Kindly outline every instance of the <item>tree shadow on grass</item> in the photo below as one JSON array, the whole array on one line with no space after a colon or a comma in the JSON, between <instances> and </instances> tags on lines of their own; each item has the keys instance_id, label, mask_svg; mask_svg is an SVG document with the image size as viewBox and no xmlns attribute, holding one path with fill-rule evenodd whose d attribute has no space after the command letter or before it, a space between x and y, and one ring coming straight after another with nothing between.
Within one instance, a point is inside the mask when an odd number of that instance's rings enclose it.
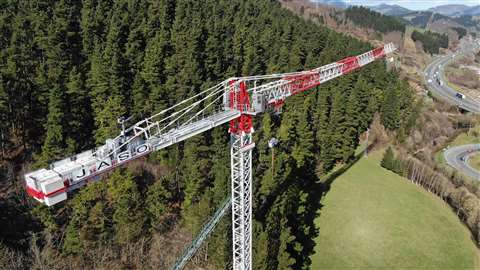
<instances>
[{"instance_id":1,"label":"tree shadow on grass","mask_svg":"<svg viewBox=\"0 0 480 270\"><path fill-rule=\"evenodd\" d=\"M322 197L326 195L330 190L331 186L335 180L349 169L360 160L363 155L363 152L354 156L354 158L348 163L330 174L322 181L321 181L315 176L316 181L305 181L310 184L303 186L303 191L308 194L306 205L306 213L303 222L297 227L302 227L302 225L308 228L308 232L302 236L297 235L297 240L301 241L303 248L299 258L297 260L296 269L300 269L301 265L311 265L311 261L310 256L314 254L315 252L314 248L316 244L314 240L319 236L321 228L317 228L314 220L321 215L321 210L324 206L321 202Z\"/></svg>"}]
</instances>

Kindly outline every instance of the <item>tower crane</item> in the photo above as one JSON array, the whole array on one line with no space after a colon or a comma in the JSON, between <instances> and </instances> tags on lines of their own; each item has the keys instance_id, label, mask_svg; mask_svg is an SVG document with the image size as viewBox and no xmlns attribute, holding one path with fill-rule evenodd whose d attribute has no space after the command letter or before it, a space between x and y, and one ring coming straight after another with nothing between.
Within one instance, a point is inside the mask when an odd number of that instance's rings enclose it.
<instances>
[{"instance_id":1,"label":"tower crane","mask_svg":"<svg viewBox=\"0 0 480 270\"><path fill-rule=\"evenodd\" d=\"M359 55L348 57L340 61L310 70L297 72L230 78L126 128L124 124L126 120L121 119L122 131L116 138L106 140L105 144L98 147L50 164L48 168L44 168L25 174L26 190L29 195L41 203L51 206L67 199L67 194L91 182L97 181L108 172L133 160L177 143L226 123L229 123L229 131L231 138L231 193L233 270L251 270L252 263L252 151L255 146L253 139L253 117L270 108L279 110L287 98L320 85L328 81L354 71L369 63L382 58L396 50L395 44L389 43Z\"/></svg>"}]
</instances>

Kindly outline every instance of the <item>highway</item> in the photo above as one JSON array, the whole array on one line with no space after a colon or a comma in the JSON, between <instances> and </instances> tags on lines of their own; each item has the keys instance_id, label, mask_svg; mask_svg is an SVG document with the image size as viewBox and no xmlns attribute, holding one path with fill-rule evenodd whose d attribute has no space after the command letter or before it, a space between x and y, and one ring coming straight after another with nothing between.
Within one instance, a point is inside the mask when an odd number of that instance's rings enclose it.
<instances>
[{"instance_id":1,"label":"highway","mask_svg":"<svg viewBox=\"0 0 480 270\"><path fill-rule=\"evenodd\" d=\"M456 52L435 58L427 67L424 74L425 83L432 94L443 99L449 103L457 106L465 110L475 113L480 113L480 102L476 101L472 98L459 93L447 85L444 76L443 70L453 59L469 52L478 50L480 47L480 40L478 39L471 43L462 42L459 49ZM471 167L468 161L470 157L475 154L480 154L480 144L470 144L449 148L444 153L444 158L449 165L468 176L480 181L480 172Z\"/></svg>"},{"instance_id":2,"label":"highway","mask_svg":"<svg viewBox=\"0 0 480 270\"><path fill-rule=\"evenodd\" d=\"M451 60L464 54L480 48L478 39L476 42L468 44L462 43L461 48L457 52L438 57L431 63L427 67L424 74L425 82L428 88L432 94L445 100L449 103L457 106L465 110L476 113L480 113L480 102L477 101L467 96L463 98L457 96L457 92L446 84L444 78L443 69Z\"/></svg>"},{"instance_id":3,"label":"highway","mask_svg":"<svg viewBox=\"0 0 480 270\"><path fill-rule=\"evenodd\" d=\"M444 154L445 159L449 165L453 167L467 175L475 179L480 181L480 172L476 171L475 169L471 167L468 161L471 156L476 154L480 154L480 143L478 144L472 144L459 146L450 148L445 151Z\"/></svg>"}]
</instances>

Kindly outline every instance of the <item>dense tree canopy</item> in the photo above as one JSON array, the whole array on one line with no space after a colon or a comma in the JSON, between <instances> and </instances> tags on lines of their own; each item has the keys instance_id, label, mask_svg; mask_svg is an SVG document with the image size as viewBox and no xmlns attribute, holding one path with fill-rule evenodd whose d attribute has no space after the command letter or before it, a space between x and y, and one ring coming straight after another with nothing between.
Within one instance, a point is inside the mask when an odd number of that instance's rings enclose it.
<instances>
[{"instance_id":1,"label":"dense tree canopy","mask_svg":"<svg viewBox=\"0 0 480 270\"><path fill-rule=\"evenodd\" d=\"M394 31L398 31L404 33L406 28L405 24L401 22L396 18L392 16L388 16L374 11L368 8L361 6L354 6L346 9L345 12L347 18L351 20L356 24L365 27L371 28L378 31L382 33L386 33Z\"/></svg>"},{"instance_id":2,"label":"dense tree canopy","mask_svg":"<svg viewBox=\"0 0 480 270\"><path fill-rule=\"evenodd\" d=\"M414 30L411 36L414 41L420 41L425 52L432 54L438 54L440 48L448 48L449 39L447 34L441 34L433 32L427 31L423 32L423 33L416 30Z\"/></svg>"},{"instance_id":3,"label":"dense tree canopy","mask_svg":"<svg viewBox=\"0 0 480 270\"><path fill-rule=\"evenodd\" d=\"M39 161L40 165L101 143L118 133L117 118L122 115L146 116L178 102L227 77L303 70L320 66L371 49L370 45L305 21L283 9L274 0L213 0L191 1L184 0L136 1L127 0L93 1L89 0L77 1L62 0L57 2L19 1L3 1L0 5L0 28L2 35L0 42L0 143L2 159L13 159L13 153L24 152L23 162ZM401 128L411 110L412 97L407 86L399 81L398 74L387 71L383 62L377 62L355 72L289 99L280 115L269 113L255 118L254 191L254 259L257 269L307 269L312 246L309 241L314 233L312 217L317 209L310 206L318 195L311 187L322 173L353 158L361 134L368 128L375 112L381 112L385 126L393 130ZM143 160L141 170L114 172L106 181L93 184L73 195L73 199L46 212L38 210L35 216L43 226L56 223L60 229L50 232L56 240L51 248L63 256L89 256L87 251L107 245L115 252L142 237L169 231L175 223L194 234L229 193L229 173L228 135L224 126L212 131L151 155L148 160ZM210 265L224 270L230 263L229 223L227 218L212 236L208 252L216 255L210 257ZM272 136L279 139L273 161L267 143ZM380 17L369 23L386 26L389 30L401 28L396 24L389 25ZM16 243L14 239L1 239L13 247ZM93 268L86 258L84 268ZM32 204L24 203L26 210Z\"/></svg>"}]
</instances>

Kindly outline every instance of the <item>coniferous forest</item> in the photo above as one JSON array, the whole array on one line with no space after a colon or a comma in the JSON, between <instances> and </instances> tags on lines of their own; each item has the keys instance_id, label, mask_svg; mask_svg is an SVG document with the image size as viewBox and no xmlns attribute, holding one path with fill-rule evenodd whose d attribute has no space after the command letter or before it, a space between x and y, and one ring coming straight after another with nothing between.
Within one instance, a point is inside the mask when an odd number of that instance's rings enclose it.
<instances>
[{"instance_id":1,"label":"coniferous forest","mask_svg":"<svg viewBox=\"0 0 480 270\"><path fill-rule=\"evenodd\" d=\"M430 53L431 55L440 53L439 52L440 48L448 48L449 41L448 36L447 34L441 34L433 32L427 31L423 33L416 30L414 30L411 36L414 41L420 41L425 52Z\"/></svg>"},{"instance_id":2,"label":"coniferous forest","mask_svg":"<svg viewBox=\"0 0 480 270\"><path fill-rule=\"evenodd\" d=\"M226 127L220 127L151 155L142 161L112 173L108 179L92 184L70 196L68 201L50 208L45 207L26 196L22 177L25 172L45 166L50 162L93 147L118 134L117 118L123 115L147 116L176 103L228 77L294 71L317 67L371 49L370 45L306 21L283 9L273 0L154 0L10 1L0 2L0 150L0 212L0 268L18 269L111 268L168 269L175 258L167 258L177 237L195 235L208 218L229 194L230 175L229 138ZM254 184L254 205L253 260L255 269L309 269L309 256L313 251L313 238L318 232L313 223L323 188L316 182L337 164L352 161L361 134L366 131L376 112L387 129L407 135L411 125L413 93L395 71L387 72L385 63L377 62L288 100L281 114L267 113L255 119ZM228 269L231 265L230 217L225 217L209 239L203 251L207 256L194 262L216 269ZM279 139L273 164L267 142L272 136Z\"/></svg>"},{"instance_id":3,"label":"coniferous forest","mask_svg":"<svg viewBox=\"0 0 480 270\"><path fill-rule=\"evenodd\" d=\"M363 27L367 27L378 31L382 33L388 33L394 31L398 31L404 33L407 26L398 19L394 17L381 14L370 9L362 6L354 6L346 9L345 12L346 17L352 20L354 23Z\"/></svg>"}]
</instances>

